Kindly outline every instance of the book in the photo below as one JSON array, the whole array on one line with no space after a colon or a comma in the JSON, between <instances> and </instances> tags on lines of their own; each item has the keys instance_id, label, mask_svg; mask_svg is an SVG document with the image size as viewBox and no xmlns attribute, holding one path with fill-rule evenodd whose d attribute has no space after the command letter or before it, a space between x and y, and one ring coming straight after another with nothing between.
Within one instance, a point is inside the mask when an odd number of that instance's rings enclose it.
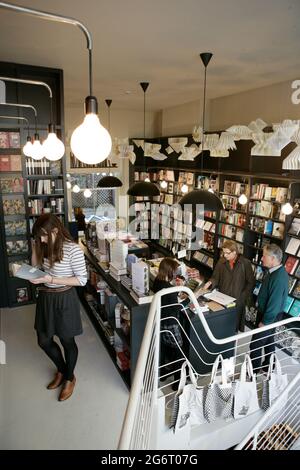
<instances>
[{"instance_id":1,"label":"book","mask_svg":"<svg viewBox=\"0 0 300 470\"><path fill-rule=\"evenodd\" d=\"M300 302L299 300L295 300L292 305L290 309L289 310L289 315L296 317L300 316Z\"/></svg>"},{"instance_id":2,"label":"book","mask_svg":"<svg viewBox=\"0 0 300 470\"><path fill-rule=\"evenodd\" d=\"M2 131L0 133L0 148L9 148L9 137L8 132Z\"/></svg>"},{"instance_id":3,"label":"book","mask_svg":"<svg viewBox=\"0 0 300 470\"><path fill-rule=\"evenodd\" d=\"M235 303L236 299L233 297L222 293L216 290L211 291L213 292L204 295L204 297L217 303L222 305L226 307L227 306Z\"/></svg>"},{"instance_id":4,"label":"book","mask_svg":"<svg viewBox=\"0 0 300 470\"><path fill-rule=\"evenodd\" d=\"M288 313L295 299L293 297L289 296L288 296L285 303L284 310L285 313Z\"/></svg>"},{"instance_id":5,"label":"book","mask_svg":"<svg viewBox=\"0 0 300 470\"><path fill-rule=\"evenodd\" d=\"M288 256L287 261L286 259L285 266L286 270L289 274L293 274L297 267L298 263L298 259L292 256Z\"/></svg>"},{"instance_id":6,"label":"book","mask_svg":"<svg viewBox=\"0 0 300 470\"><path fill-rule=\"evenodd\" d=\"M300 281L297 281L297 282L292 292L292 296L293 296L298 299L300 299Z\"/></svg>"},{"instance_id":7,"label":"book","mask_svg":"<svg viewBox=\"0 0 300 470\"><path fill-rule=\"evenodd\" d=\"M291 235L298 235L300 231L300 218L294 218L289 229L288 233Z\"/></svg>"},{"instance_id":8,"label":"book","mask_svg":"<svg viewBox=\"0 0 300 470\"><path fill-rule=\"evenodd\" d=\"M12 148L19 148L20 146L20 133L18 132L8 132L9 147Z\"/></svg>"},{"instance_id":9,"label":"book","mask_svg":"<svg viewBox=\"0 0 300 470\"><path fill-rule=\"evenodd\" d=\"M22 164L21 155L11 155L10 158L10 171L22 171Z\"/></svg>"},{"instance_id":10,"label":"book","mask_svg":"<svg viewBox=\"0 0 300 470\"><path fill-rule=\"evenodd\" d=\"M273 227L272 236L277 237L282 239L284 234L284 228L285 228L284 224L280 223L274 222Z\"/></svg>"},{"instance_id":11,"label":"book","mask_svg":"<svg viewBox=\"0 0 300 470\"><path fill-rule=\"evenodd\" d=\"M19 287L21 288L16 288L16 299L18 303L27 302L29 300L27 287Z\"/></svg>"},{"instance_id":12,"label":"book","mask_svg":"<svg viewBox=\"0 0 300 470\"><path fill-rule=\"evenodd\" d=\"M207 305L209 309L210 310L214 312L220 311L224 310L224 307L218 303L214 301L211 301L207 303Z\"/></svg>"},{"instance_id":13,"label":"book","mask_svg":"<svg viewBox=\"0 0 300 470\"><path fill-rule=\"evenodd\" d=\"M130 290L130 294L137 303L140 304L151 303L154 296L154 294L150 291L149 295L146 295L135 292L137 291Z\"/></svg>"},{"instance_id":14,"label":"book","mask_svg":"<svg viewBox=\"0 0 300 470\"><path fill-rule=\"evenodd\" d=\"M2 172L6 172L10 171L10 160L9 156L5 155L0 155L0 171ZM1 145L0 147L1 149Z\"/></svg>"},{"instance_id":15,"label":"book","mask_svg":"<svg viewBox=\"0 0 300 470\"><path fill-rule=\"evenodd\" d=\"M292 238L291 238L289 242L285 251L290 254L295 256L300 246L300 239Z\"/></svg>"},{"instance_id":16,"label":"book","mask_svg":"<svg viewBox=\"0 0 300 470\"><path fill-rule=\"evenodd\" d=\"M288 282L288 292L291 293L297 281L297 280L290 276L289 275Z\"/></svg>"},{"instance_id":17,"label":"book","mask_svg":"<svg viewBox=\"0 0 300 470\"><path fill-rule=\"evenodd\" d=\"M18 277L19 278L28 280L41 278L46 276L46 273L37 268L30 265L24 263L20 265L16 263L13 263L11 268L14 277Z\"/></svg>"}]
</instances>

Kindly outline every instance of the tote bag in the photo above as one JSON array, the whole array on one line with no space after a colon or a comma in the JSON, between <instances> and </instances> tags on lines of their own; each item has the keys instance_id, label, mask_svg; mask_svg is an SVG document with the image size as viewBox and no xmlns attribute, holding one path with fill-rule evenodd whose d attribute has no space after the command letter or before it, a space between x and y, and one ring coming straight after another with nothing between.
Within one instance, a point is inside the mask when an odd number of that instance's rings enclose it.
<instances>
[{"instance_id":1,"label":"tote bag","mask_svg":"<svg viewBox=\"0 0 300 470\"><path fill-rule=\"evenodd\" d=\"M204 391L204 416L208 422L212 422L218 418L228 418L232 416L233 398L233 389L232 382L227 379L223 356L219 354L213 366L210 385ZM221 382L217 375L218 364L221 363Z\"/></svg>"},{"instance_id":2,"label":"tote bag","mask_svg":"<svg viewBox=\"0 0 300 470\"><path fill-rule=\"evenodd\" d=\"M198 425L206 423L203 411L203 402L204 388L198 388L195 376L189 363L186 361L182 364L181 371L181 375L178 390L175 396L173 406L170 426L177 432L189 423L189 425ZM188 367L191 383L187 384L186 368Z\"/></svg>"},{"instance_id":3,"label":"tote bag","mask_svg":"<svg viewBox=\"0 0 300 470\"><path fill-rule=\"evenodd\" d=\"M234 396L233 397L233 417L236 419L240 419L249 415L259 410L260 409L259 404L257 392L256 376L253 371L252 363L250 357L247 353L241 368L240 378L233 383ZM249 380L247 382L247 375Z\"/></svg>"},{"instance_id":4,"label":"tote bag","mask_svg":"<svg viewBox=\"0 0 300 470\"><path fill-rule=\"evenodd\" d=\"M263 410L267 410L284 391L288 384L288 378L287 374L283 374L281 367L280 362L275 353L273 353L270 358L269 368L268 370L267 379L263 383L262 406ZM281 407L283 404L281 402Z\"/></svg>"}]
</instances>

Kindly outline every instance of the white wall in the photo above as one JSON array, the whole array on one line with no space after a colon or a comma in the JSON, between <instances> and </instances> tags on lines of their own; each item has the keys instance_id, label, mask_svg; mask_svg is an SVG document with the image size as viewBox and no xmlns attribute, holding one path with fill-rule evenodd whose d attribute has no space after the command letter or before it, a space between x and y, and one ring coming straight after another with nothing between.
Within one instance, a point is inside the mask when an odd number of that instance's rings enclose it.
<instances>
[{"instance_id":1,"label":"white wall","mask_svg":"<svg viewBox=\"0 0 300 470\"><path fill-rule=\"evenodd\" d=\"M234 124L247 124L259 117L263 119L269 124L287 119L300 119L300 105L292 104L291 97L293 90L291 87L292 80L264 87L247 91L233 95L207 100L206 113L207 130L222 130ZM191 133L194 125L202 122L202 104L198 101L193 101L180 106L164 109L162 112L162 135L167 136L187 133Z\"/></svg>"}]
</instances>

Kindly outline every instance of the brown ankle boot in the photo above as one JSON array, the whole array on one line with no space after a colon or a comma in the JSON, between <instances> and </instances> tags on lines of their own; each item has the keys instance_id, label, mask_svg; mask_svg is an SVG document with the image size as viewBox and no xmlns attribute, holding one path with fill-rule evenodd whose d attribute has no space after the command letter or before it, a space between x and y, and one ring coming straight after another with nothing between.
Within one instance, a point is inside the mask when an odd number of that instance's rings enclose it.
<instances>
[{"instance_id":1,"label":"brown ankle boot","mask_svg":"<svg viewBox=\"0 0 300 470\"><path fill-rule=\"evenodd\" d=\"M58 388L62 383L64 379L63 374L59 372L58 371L55 375L53 380L48 384L47 389L51 390L54 389Z\"/></svg>"},{"instance_id":2,"label":"brown ankle boot","mask_svg":"<svg viewBox=\"0 0 300 470\"><path fill-rule=\"evenodd\" d=\"M66 380L59 396L59 401L64 401L66 400L72 395L76 381L75 375L72 381Z\"/></svg>"}]
</instances>

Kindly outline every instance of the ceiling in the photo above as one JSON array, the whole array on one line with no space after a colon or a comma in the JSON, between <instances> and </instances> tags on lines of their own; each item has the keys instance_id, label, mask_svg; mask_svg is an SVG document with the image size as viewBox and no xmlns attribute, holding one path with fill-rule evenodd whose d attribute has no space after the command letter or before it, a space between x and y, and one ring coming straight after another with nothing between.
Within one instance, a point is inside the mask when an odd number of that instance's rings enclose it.
<instances>
[{"instance_id":1,"label":"ceiling","mask_svg":"<svg viewBox=\"0 0 300 470\"><path fill-rule=\"evenodd\" d=\"M300 29L299 25L300 7L299 0L80 0L18 0L17 4L75 18L84 23L93 35L93 64L94 92L100 102L106 98L112 98L114 108L140 110L142 105L142 92L139 81L150 81L150 86L147 92L147 110L158 110L199 99L202 94L204 68L199 57L200 52L212 51L214 55L208 67L208 98L224 96L286 80L300 79ZM65 105L80 105L88 92L88 56L85 37L79 29L71 25L55 23L0 9L0 60L4 61L60 68L64 70L65 88Z\"/></svg>"}]
</instances>

